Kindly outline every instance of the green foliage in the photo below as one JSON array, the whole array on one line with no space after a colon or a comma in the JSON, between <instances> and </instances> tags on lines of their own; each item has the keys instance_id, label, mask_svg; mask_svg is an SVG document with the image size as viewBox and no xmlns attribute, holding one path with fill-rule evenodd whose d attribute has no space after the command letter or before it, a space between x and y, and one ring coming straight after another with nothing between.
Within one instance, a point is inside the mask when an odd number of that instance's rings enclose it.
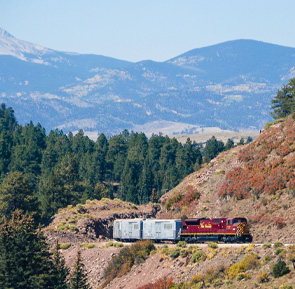
<instances>
[{"instance_id":1,"label":"green foliage","mask_svg":"<svg viewBox=\"0 0 295 289\"><path fill-rule=\"evenodd\" d=\"M36 218L38 215L38 204L36 196L34 196L33 191L33 187L32 185L24 174L20 172L12 172L7 175L4 180L0 188L0 221L3 223L5 219L10 219L14 211L19 210L33 214Z\"/></svg>"},{"instance_id":2,"label":"green foliage","mask_svg":"<svg viewBox=\"0 0 295 289\"><path fill-rule=\"evenodd\" d=\"M55 252L53 258L41 230L37 229L32 218L27 215L22 215L20 211L15 211L10 220L5 222L0 228L0 288L32 288L36 289L51 288L66 288L63 277L57 281L55 273L62 277L68 274L63 261L59 253Z\"/></svg>"},{"instance_id":3,"label":"green foliage","mask_svg":"<svg viewBox=\"0 0 295 289\"><path fill-rule=\"evenodd\" d=\"M124 246L123 243L116 242L112 245L115 246L113 247L120 248Z\"/></svg>"},{"instance_id":4,"label":"green foliage","mask_svg":"<svg viewBox=\"0 0 295 289\"><path fill-rule=\"evenodd\" d=\"M275 247L273 248L279 248L284 247L284 244L282 242L278 241L276 242L275 242L273 246Z\"/></svg>"},{"instance_id":5,"label":"green foliage","mask_svg":"<svg viewBox=\"0 0 295 289\"><path fill-rule=\"evenodd\" d=\"M271 243L264 243L262 246L263 249L266 249L271 248L272 244L271 246Z\"/></svg>"},{"instance_id":6,"label":"green foliage","mask_svg":"<svg viewBox=\"0 0 295 289\"><path fill-rule=\"evenodd\" d=\"M185 241L180 241L177 243L177 247L186 248L187 246L187 242Z\"/></svg>"},{"instance_id":7,"label":"green foliage","mask_svg":"<svg viewBox=\"0 0 295 289\"><path fill-rule=\"evenodd\" d=\"M120 251L118 255L114 256L104 271L104 277L106 280L103 286L105 286L115 278L120 277L129 272L134 264L138 264L144 261L155 248L154 244L149 241L142 241L134 243L130 246L123 247Z\"/></svg>"},{"instance_id":8,"label":"green foliage","mask_svg":"<svg viewBox=\"0 0 295 289\"><path fill-rule=\"evenodd\" d=\"M275 251L275 255L284 255L286 252L286 250L282 248L277 248Z\"/></svg>"},{"instance_id":9,"label":"green foliage","mask_svg":"<svg viewBox=\"0 0 295 289\"><path fill-rule=\"evenodd\" d=\"M71 245L71 243L62 243L58 244L58 249L64 249L64 250L68 249Z\"/></svg>"},{"instance_id":10,"label":"green foliage","mask_svg":"<svg viewBox=\"0 0 295 289\"><path fill-rule=\"evenodd\" d=\"M57 242L55 248L53 252L53 259L52 257L53 265L53 273L52 271L54 278L54 288L57 289L68 289L67 278L69 274L70 269L66 266L64 257L60 254L59 249L62 245Z\"/></svg>"},{"instance_id":11,"label":"green foliage","mask_svg":"<svg viewBox=\"0 0 295 289\"><path fill-rule=\"evenodd\" d=\"M204 162L207 163L208 163L214 158L221 152L225 150L225 147L223 142L221 141L217 141L217 139L213 136L212 138L207 141L206 146L204 150Z\"/></svg>"},{"instance_id":12,"label":"green foliage","mask_svg":"<svg viewBox=\"0 0 295 289\"><path fill-rule=\"evenodd\" d=\"M290 245L289 247L288 245L287 257L288 255L288 260L293 263L294 269L295 267L295 245Z\"/></svg>"},{"instance_id":13,"label":"green foliage","mask_svg":"<svg viewBox=\"0 0 295 289\"><path fill-rule=\"evenodd\" d=\"M234 264L227 269L227 274L230 280L231 279L237 278L237 276L241 273L243 273L250 269L254 269L258 267L260 264L258 256L255 254L248 254L241 260L243 261Z\"/></svg>"},{"instance_id":14,"label":"green foliage","mask_svg":"<svg viewBox=\"0 0 295 289\"><path fill-rule=\"evenodd\" d=\"M276 96L272 100L272 107L271 105L272 112L271 114L274 119L277 119L285 117L289 115L295 111L295 78L294 78L289 81L287 85L285 85L278 91Z\"/></svg>"},{"instance_id":15,"label":"green foliage","mask_svg":"<svg viewBox=\"0 0 295 289\"><path fill-rule=\"evenodd\" d=\"M225 146L225 150L228 150L234 147L234 141L232 139L228 139L228 140Z\"/></svg>"},{"instance_id":16,"label":"green foliage","mask_svg":"<svg viewBox=\"0 0 295 289\"><path fill-rule=\"evenodd\" d=\"M83 243L79 245L81 246L79 247L88 248L86 249L91 249L96 247L95 244L91 243Z\"/></svg>"},{"instance_id":17,"label":"green foliage","mask_svg":"<svg viewBox=\"0 0 295 289\"><path fill-rule=\"evenodd\" d=\"M267 263L273 259L273 256L271 255L265 255L262 262L263 265L267 264Z\"/></svg>"},{"instance_id":18,"label":"green foliage","mask_svg":"<svg viewBox=\"0 0 295 289\"><path fill-rule=\"evenodd\" d=\"M199 250L194 253L193 254L191 260L192 263L201 262L201 261L205 261L207 257L204 251L203 250Z\"/></svg>"},{"instance_id":19,"label":"green foliage","mask_svg":"<svg viewBox=\"0 0 295 289\"><path fill-rule=\"evenodd\" d=\"M215 249L219 248L218 247L217 243L211 242L209 244L208 242L208 247Z\"/></svg>"},{"instance_id":20,"label":"green foliage","mask_svg":"<svg viewBox=\"0 0 295 289\"><path fill-rule=\"evenodd\" d=\"M175 248L177 249L173 249L170 253L170 257L173 259L177 259L175 258L179 257L180 253L180 249L179 248Z\"/></svg>"},{"instance_id":21,"label":"green foliage","mask_svg":"<svg viewBox=\"0 0 295 289\"><path fill-rule=\"evenodd\" d=\"M293 289L293 286L287 284L284 284L280 285L279 289Z\"/></svg>"},{"instance_id":22,"label":"green foliage","mask_svg":"<svg viewBox=\"0 0 295 289\"><path fill-rule=\"evenodd\" d=\"M89 289L91 288L87 280L87 273L86 273L84 264L82 262L81 253L79 250L77 253L76 259L73 270L70 276L69 284L69 288L72 289Z\"/></svg>"},{"instance_id":23,"label":"green foliage","mask_svg":"<svg viewBox=\"0 0 295 289\"><path fill-rule=\"evenodd\" d=\"M34 214L36 221L40 220L44 223L62 208L89 200L115 197L141 204L151 201L156 202L164 193L177 185L184 177L200 167L202 162L202 155L198 146L188 139L184 145L174 139L160 135L154 135L148 139L144 134L125 131L108 139L102 133L95 142L89 139L81 129L75 136L71 132L67 135L59 130L50 131L46 136L45 129L39 124L35 125L31 122L24 126L17 124L13 109L2 104L0 108L0 189L1 193L0 210L2 220L11 217L12 210L19 209ZM178 206L184 206L192 200L196 202L201 194L194 190L185 192ZM222 143L217 142L219 152L223 149ZM18 190L17 195L13 193L14 186ZM70 229L60 226L59 229ZM75 229L72 225L71 229Z\"/></svg>"},{"instance_id":24,"label":"green foliage","mask_svg":"<svg viewBox=\"0 0 295 289\"><path fill-rule=\"evenodd\" d=\"M290 271L289 267L287 267L286 263L283 261L281 260L277 262L272 268L272 275L276 278L277 278L289 273Z\"/></svg>"},{"instance_id":25,"label":"green foliage","mask_svg":"<svg viewBox=\"0 0 295 289\"><path fill-rule=\"evenodd\" d=\"M184 249L180 251L180 256L183 258L187 257L189 253L189 251L185 249Z\"/></svg>"}]
</instances>

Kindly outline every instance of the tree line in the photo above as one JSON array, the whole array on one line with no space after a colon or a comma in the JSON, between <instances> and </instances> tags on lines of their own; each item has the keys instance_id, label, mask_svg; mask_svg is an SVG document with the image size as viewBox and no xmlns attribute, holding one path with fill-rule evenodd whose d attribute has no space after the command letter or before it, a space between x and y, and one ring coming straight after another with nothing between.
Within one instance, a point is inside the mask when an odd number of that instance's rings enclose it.
<instances>
[{"instance_id":1,"label":"tree line","mask_svg":"<svg viewBox=\"0 0 295 289\"><path fill-rule=\"evenodd\" d=\"M0 108L0 224L6 219L10 219L13 212L18 209L28 212L38 221L44 222L56 213L59 208L84 202L88 199L114 198L115 197L138 204L157 201L163 194L174 187L186 176L199 168L204 162L208 162L221 152L234 146L233 141L229 139L226 144L213 137L208 141L205 148L194 143L188 138L184 146L174 138L161 135L153 135L149 139L142 133L124 131L117 135L107 138L103 133L94 141L85 136L82 130L75 134L65 134L60 130L51 130L48 135L40 124L35 125L31 122L24 126L17 123L13 109L2 104Z\"/></svg>"}]
</instances>

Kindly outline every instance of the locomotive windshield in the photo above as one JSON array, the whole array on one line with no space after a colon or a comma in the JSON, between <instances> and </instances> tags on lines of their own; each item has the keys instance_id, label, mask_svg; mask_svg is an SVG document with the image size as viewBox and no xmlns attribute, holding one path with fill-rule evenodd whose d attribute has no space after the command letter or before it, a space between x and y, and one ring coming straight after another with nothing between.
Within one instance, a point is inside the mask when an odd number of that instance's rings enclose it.
<instances>
[{"instance_id":1,"label":"locomotive windshield","mask_svg":"<svg viewBox=\"0 0 295 289\"><path fill-rule=\"evenodd\" d=\"M233 220L233 224L243 223L247 224L247 220L244 218L238 218Z\"/></svg>"}]
</instances>

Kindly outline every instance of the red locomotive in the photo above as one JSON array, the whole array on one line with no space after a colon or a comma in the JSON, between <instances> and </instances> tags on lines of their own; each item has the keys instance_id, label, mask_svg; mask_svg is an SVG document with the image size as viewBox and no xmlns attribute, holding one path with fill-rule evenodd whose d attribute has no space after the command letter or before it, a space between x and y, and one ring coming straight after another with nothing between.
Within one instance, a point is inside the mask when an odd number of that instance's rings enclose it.
<instances>
[{"instance_id":1,"label":"red locomotive","mask_svg":"<svg viewBox=\"0 0 295 289\"><path fill-rule=\"evenodd\" d=\"M220 218L208 219L204 218L190 219L186 219L182 220L182 229L180 235L180 239L189 243L199 242L212 241L218 242L219 241L227 243L236 242L252 242L252 235L250 234L249 227L245 218L239 217L233 218Z\"/></svg>"}]
</instances>

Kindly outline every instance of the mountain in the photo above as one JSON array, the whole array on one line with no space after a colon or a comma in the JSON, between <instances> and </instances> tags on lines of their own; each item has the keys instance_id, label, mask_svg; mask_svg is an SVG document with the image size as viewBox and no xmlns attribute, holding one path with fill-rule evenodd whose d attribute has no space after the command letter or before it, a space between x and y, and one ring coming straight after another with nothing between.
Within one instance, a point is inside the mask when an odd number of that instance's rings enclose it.
<instances>
[{"instance_id":1,"label":"mountain","mask_svg":"<svg viewBox=\"0 0 295 289\"><path fill-rule=\"evenodd\" d=\"M31 121L42 123L47 130L57 128L62 129L66 132L81 129L94 132L98 131L108 134L118 133L125 129L140 131L156 128L154 132L165 131L172 133L187 132L191 133L204 131L209 127L231 130L259 130L269 119L270 101L281 86L295 76L295 49L251 40L241 40L231 41L190 51L164 62L144 61L133 63L99 55L89 55L56 51L15 38L4 30L0 28L0 101L14 108L21 124Z\"/></svg>"}]
</instances>

